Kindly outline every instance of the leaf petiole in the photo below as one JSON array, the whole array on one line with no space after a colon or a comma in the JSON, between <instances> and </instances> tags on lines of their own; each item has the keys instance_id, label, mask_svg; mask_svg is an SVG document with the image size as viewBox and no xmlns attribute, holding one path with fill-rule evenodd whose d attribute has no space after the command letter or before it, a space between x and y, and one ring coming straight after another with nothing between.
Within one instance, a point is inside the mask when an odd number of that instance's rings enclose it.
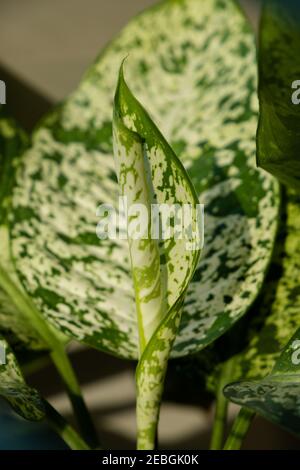
<instances>
[{"instance_id":1,"label":"leaf petiole","mask_svg":"<svg viewBox=\"0 0 300 470\"><path fill-rule=\"evenodd\" d=\"M230 432L224 447L224 450L238 450L240 449L245 438L247 434L253 419L256 413L246 408L241 408L237 416L234 421L233 425Z\"/></svg>"}]
</instances>

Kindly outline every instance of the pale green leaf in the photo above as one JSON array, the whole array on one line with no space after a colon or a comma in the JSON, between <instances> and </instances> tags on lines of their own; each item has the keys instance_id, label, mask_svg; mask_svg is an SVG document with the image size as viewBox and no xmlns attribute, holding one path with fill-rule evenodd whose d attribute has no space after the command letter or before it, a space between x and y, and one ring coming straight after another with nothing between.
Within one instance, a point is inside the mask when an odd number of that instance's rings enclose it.
<instances>
[{"instance_id":1,"label":"pale green leaf","mask_svg":"<svg viewBox=\"0 0 300 470\"><path fill-rule=\"evenodd\" d=\"M90 345L127 358L138 358L138 330L135 309L135 299L126 240L99 240L95 233L97 222L96 209L102 203L117 206L118 190L113 161L111 120L113 97L120 63L129 52L127 78L135 95L141 100L171 146L184 164L200 199L205 205L205 243L202 260L187 291L180 328L171 356L181 356L198 351L228 330L249 308L260 290L269 261L276 231L279 200L277 183L271 176L255 168L255 134L257 119L255 49L254 38L244 17L232 0L204 0L199 7L199 0L167 0L135 18L105 50L88 72L76 91L44 121L34 134L32 147L25 156L23 165L18 169L16 186L13 193L13 212L10 222L11 249L18 275L27 292L50 323L68 335Z\"/></svg>"},{"instance_id":2,"label":"pale green leaf","mask_svg":"<svg viewBox=\"0 0 300 470\"><path fill-rule=\"evenodd\" d=\"M15 411L21 416L26 419L34 421L41 420L44 416L44 408L42 400L37 391L27 386L25 382L16 359L13 352L6 341L0 336L0 342L1 350L6 352L0 355L4 363L0 363L0 396L7 400Z\"/></svg>"}]
</instances>

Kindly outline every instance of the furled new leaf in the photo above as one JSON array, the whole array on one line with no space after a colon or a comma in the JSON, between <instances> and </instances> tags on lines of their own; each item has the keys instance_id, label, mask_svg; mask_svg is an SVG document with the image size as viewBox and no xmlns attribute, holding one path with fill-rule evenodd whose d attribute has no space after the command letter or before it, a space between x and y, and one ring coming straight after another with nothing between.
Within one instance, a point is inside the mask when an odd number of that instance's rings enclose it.
<instances>
[{"instance_id":1,"label":"furled new leaf","mask_svg":"<svg viewBox=\"0 0 300 470\"><path fill-rule=\"evenodd\" d=\"M43 403L37 391L27 386L25 382L13 352L6 341L1 336L0 341L1 352L0 371L0 396L7 400L15 411L21 416L26 419L34 421L41 420L44 416L44 408Z\"/></svg>"},{"instance_id":2,"label":"furled new leaf","mask_svg":"<svg viewBox=\"0 0 300 470\"><path fill-rule=\"evenodd\" d=\"M160 400L162 394L164 377L171 349L176 336L181 316L183 302L187 287L196 269L202 244L203 221L202 212L197 210L199 204L197 195L183 166L149 116L132 94L123 78L123 65L120 70L114 105L113 132L114 136L114 152L121 195L126 199L128 218L127 230L134 287L139 331L140 359L137 372L138 447L142 449L154 448ZM157 209L155 221L152 213Z\"/></svg>"},{"instance_id":3,"label":"furled new leaf","mask_svg":"<svg viewBox=\"0 0 300 470\"><path fill-rule=\"evenodd\" d=\"M300 435L300 398L299 394L300 390L300 331L299 328L295 334L289 342L276 363L270 375L261 380L237 382L226 386L223 393L232 401L255 411L275 423L296 434Z\"/></svg>"},{"instance_id":4,"label":"furled new leaf","mask_svg":"<svg viewBox=\"0 0 300 470\"><path fill-rule=\"evenodd\" d=\"M257 115L255 51L254 38L242 13L232 0L202 0L200 9L198 0L166 0L135 18L105 50L88 72L76 92L50 115L35 132L32 146L18 170L16 186L12 194L13 209L10 225L11 250L19 278L27 292L50 323L68 335L93 346L127 358L137 358L139 348L134 289L130 273L130 262L126 240L99 240L94 231L99 220L95 210L102 203L118 207L118 188L113 163L111 118L113 97L119 65L125 56L130 53L127 78L135 95L141 100L184 165L201 200L205 204L206 236L202 259L188 288L184 303L181 325L172 352L172 356L183 356L203 348L231 327L249 308L259 291L269 262L276 230L279 200L277 183L271 176L255 168L255 135Z\"/></svg>"},{"instance_id":5,"label":"furled new leaf","mask_svg":"<svg viewBox=\"0 0 300 470\"><path fill-rule=\"evenodd\" d=\"M259 87L260 117L258 131L258 165L272 173L284 183L295 188L299 191L300 184L300 63L298 59L300 47L300 4L298 0L267 0L264 5L260 29L259 60L259 68L260 74Z\"/></svg>"}]
</instances>

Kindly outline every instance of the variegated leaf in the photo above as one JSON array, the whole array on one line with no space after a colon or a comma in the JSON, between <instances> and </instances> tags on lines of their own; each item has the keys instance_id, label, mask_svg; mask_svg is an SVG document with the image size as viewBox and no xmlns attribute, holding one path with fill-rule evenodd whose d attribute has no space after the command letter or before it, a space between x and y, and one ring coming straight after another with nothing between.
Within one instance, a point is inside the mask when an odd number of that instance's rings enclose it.
<instances>
[{"instance_id":1,"label":"variegated leaf","mask_svg":"<svg viewBox=\"0 0 300 470\"><path fill-rule=\"evenodd\" d=\"M16 159L19 158L28 145L28 140L25 134L13 119L7 117L4 106L0 106L0 199L1 203L0 220L0 234L1 246L0 265L7 267L7 258L9 258L9 246L7 243L7 220L9 209L9 198L6 196L11 193L10 189L13 181L14 168L12 166L12 162L16 163ZM4 334L9 336L11 342L25 346L31 349L38 349L45 348L45 344L34 331L31 324L21 315L19 310L12 300L4 290L0 288L0 331Z\"/></svg>"},{"instance_id":2,"label":"variegated leaf","mask_svg":"<svg viewBox=\"0 0 300 470\"><path fill-rule=\"evenodd\" d=\"M251 336L249 347L241 354L236 357L235 378L242 380L226 387L224 393L231 400L256 411L272 421L281 425L291 431L299 434L300 430L299 397L300 371L300 334L298 330L290 342L289 340L298 327L300 319L300 293L299 289L300 267L300 197L289 190L287 201L286 222L282 224L277 255L270 269L275 275L272 281L267 282L265 286L265 293L259 316L265 319L259 332L255 328L255 323L251 331ZM280 352L287 342L289 342L284 351L278 359Z\"/></svg>"},{"instance_id":3,"label":"variegated leaf","mask_svg":"<svg viewBox=\"0 0 300 470\"><path fill-rule=\"evenodd\" d=\"M99 240L94 232L97 222L96 209L101 202L117 207L118 188L113 164L111 118L113 98L119 64L130 53L127 77L136 96L141 99L153 118L184 164L202 202L206 204L206 240L202 261L188 289L179 333L172 351L172 356L182 356L200 350L223 333L248 310L260 289L270 257L276 230L279 200L277 183L271 176L255 168L255 133L257 117L255 49L254 39L244 17L232 0L203 0L199 9L199 0L166 0L135 18L105 50L88 72L75 93L50 115L35 132L32 148L27 153L17 175L17 182L13 195L13 211L10 222L11 250L19 277L26 290L50 323L69 335L96 347L127 358L138 358L138 331L135 309L134 290L130 275L130 263L126 240Z\"/></svg>"},{"instance_id":4,"label":"variegated leaf","mask_svg":"<svg viewBox=\"0 0 300 470\"><path fill-rule=\"evenodd\" d=\"M284 183L299 191L300 185L300 159L299 155L300 141L300 73L299 51L300 47L300 4L298 0L268 0L264 5L260 29L259 60L260 77L259 84L260 116L258 131L258 164L275 175Z\"/></svg>"},{"instance_id":5,"label":"variegated leaf","mask_svg":"<svg viewBox=\"0 0 300 470\"><path fill-rule=\"evenodd\" d=\"M225 387L224 394L232 401L255 411L275 423L300 436L300 398L299 394L300 390L300 329L299 328L286 347L276 363L270 375L261 380L236 382Z\"/></svg>"},{"instance_id":6,"label":"variegated leaf","mask_svg":"<svg viewBox=\"0 0 300 470\"><path fill-rule=\"evenodd\" d=\"M43 341L38 336L28 322L23 318L18 309L13 303L10 297L9 297L2 288L0 291L0 331L9 341L15 348L26 348L34 350L40 350L47 349L47 347Z\"/></svg>"},{"instance_id":7,"label":"variegated leaf","mask_svg":"<svg viewBox=\"0 0 300 470\"><path fill-rule=\"evenodd\" d=\"M244 339L247 345L241 353L237 354L234 359L235 365L231 380L241 380L262 379L270 373L281 351L297 328L300 322L300 293L299 289L300 269L300 197L290 189L283 201L282 219L273 257L268 276L264 285L263 291L255 306L248 330L248 336ZM220 365L211 374L208 382L210 388L214 388Z\"/></svg>"},{"instance_id":8,"label":"variegated leaf","mask_svg":"<svg viewBox=\"0 0 300 470\"><path fill-rule=\"evenodd\" d=\"M183 296L181 296L168 312L166 316L157 329L147 345L139 362L136 372L137 394L137 401L136 405L137 413L137 448L140 450L150 450L154 448L156 439L160 405L163 391L164 380L167 368L167 363L178 329L180 322L182 308Z\"/></svg>"},{"instance_id":9,"label":"variegated leaf","mask_svg":"<svg viewBox=\"0 0 300 470\"><path fill-rule=\"evenodd\" d=\"M0 285L5 294L0 296L2 302L0 306L1 316L5 321L5 333L11 337L12 330L14 343L17 335L17 342L21 341L27 348L36 349L46 349L50 352L51 358L64 382L83 434L94 444L97 440L92 423L83 400L80 389L70 363L64 349L64 344L68 339L63 333L47 323L37 307L25 290L19 278L15 268L14 258L11 247L9 233L9 220L12 215L12 188L15 188L16 175L20 164L23 163L24 137L22 132L13 121L5 120L3 124L5 131L0 139L2 143L0 177L0 245L1 249L0 266ZM19 394L31 393L26 388L15 391L12 385L11 394L11 401L18 407ZM20 208L18 214L21 219L26 218L27 214ZM9 383L5 388L9 396Z\"/></svg>"},{"instance_id":10,"label":"variegated leaf","mask_svg":"<svg viewBox=\"0 0 300 470\"><path fill-rule=\"evenodd\" d=\"M126 198L128 217L127 229L139 332L140 359L137 371L137 401L138 449L149 449L154 448L160 401L169 355L178 330L185 292L197 266L201 247L201 236L203 229L203 219L201 211L197 211L199 201L185 169L147 113L131 93L124 79L122 66L120 71L114 105L113 131L114 139L114 152L121 195ZM184 208L189 210L189 218L184 216ZM152 216L156 206L156 221Z\"/></svg>"},{"instance_id":11,"label":"variegated leaf","mask_svg":"<svg viewBox=\"0 0 300 470\"><path fill-rule=\"evenodd\" d=\"M0 360L0 396L6 399L17 413L24 418L29 420L36 421L41 420L44 416L44 408L43 403L37 391L27 386L25 382L16 359L13 352L6 341L0 336L1 359Z\"/></svg>"}]
</instances>

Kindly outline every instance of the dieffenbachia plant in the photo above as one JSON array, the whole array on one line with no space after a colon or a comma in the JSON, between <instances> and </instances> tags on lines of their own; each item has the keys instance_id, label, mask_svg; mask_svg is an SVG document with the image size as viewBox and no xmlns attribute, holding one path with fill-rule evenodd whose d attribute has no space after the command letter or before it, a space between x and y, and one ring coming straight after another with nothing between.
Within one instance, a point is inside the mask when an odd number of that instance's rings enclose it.
<instances>
[{"instance_id":1,"label":"dieffenbachia plant","mask_svg":"<svg viewBox=\"0 0 300 470\"><path fill-rule=\"evenodd\" d=\"M37 391L29 387L25 382L16 359L13 352L4 338L0 336L1 359L0 362L0 396L9 402L13 409L21 416L26 419L33 421L38 421L44 418L45 412L43 402Z\"/></svg>"},{"instance_id":2,"label":"dieffenbachia plant","mask_svg":"<svg viewBox=\"0 0 300 470\"><path fill-rule=\"evenodd\" d=\"M259 51L259 73L260 77L259 84L260 117L258 131L258 150L257 155L258 165L271 172L283 182L299 191L300 185L300 162L299 153L300 131L300 64L298 59L300 44L300 5L298 0L267 0L264 4L260 30Z\"/></svg>"},{"instance_id":3,"label":"dieffenbachia plant","mask_svg":"<svg viewBox=\"0 0 300 470\"><path fill-rule=\"evenodd\" d=\"M199 5L199 0L166 0L135 18L104 51L87 73L77 90L42 122L33 135L31 146L18 165L14 185L10 193L11 211L7 223L9 252L18 281L30 301L53 329L89 345L125 358L138 359L140 354L139 331L135 305L136 295L130 272L130 257L126 240L98 240L95 231L98 220L96 209L101 204L110 204L117 209L119 189L115 173L112 144L112 116L113 99L120 62L130 52L130 66L127 71L127 78L134 93L143 103L184 166L199 198L205 205L205 244L201 260L188 287L184 282L172 295L182 301L182 318L170 357L185 356L204 348L229 329L250 307L261 288L270 259L276 232L279 207L279 190L277 182L268 174L256 169L254 160L257 113L255 51L254 38L242 13L232 0L205 0ZM150 340L143 354L158 354L159 347L152 348ZM187 292L184 298L179 295L185 287ZM152 373L145 368L137 374Z\"/></svg>"},{"instance_id":4,"label":"dieffenbachia plant","mask_svg":"<svg viewBox=\"0 0 300 470\"><path fill-rule=\"evenodd\" d=\"M193 186L183 166L147 113L131 93L124 79L122 65L115 97L113 122L114 152L121 195L125 197L128 205L128 235L132 274L135 294L139 341L139 362L137 370L137 398L138 448L144 449L154 448L159 406L163 389L163 383L170 351L176 337L187 287L197 267L201 248L201 233L203 229L202 213L197 210L199 202ZM159 208L166 206L171 209L178 208L182 211L185 206L190 212L190 219L187 225L183 226L182 220L176 220L176 213L167 221L173 232L167 237L154 233L154 222L151 214L154 203ZM146 211L145 216L139 223L144 225L140 234L130 229L132 222L136 222L141 207ZM158 218L164 215L159 211Z\"/></svg>"}]
</instances>

